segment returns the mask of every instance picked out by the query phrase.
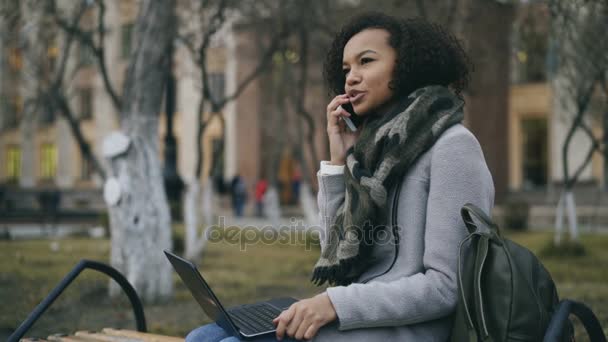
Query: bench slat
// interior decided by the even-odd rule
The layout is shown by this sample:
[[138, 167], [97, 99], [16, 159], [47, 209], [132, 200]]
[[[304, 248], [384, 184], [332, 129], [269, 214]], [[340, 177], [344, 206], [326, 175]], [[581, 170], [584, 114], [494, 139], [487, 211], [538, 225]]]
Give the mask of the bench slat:
[[86, 341], [107, 342], [139, 342], [142, 340], [121, 336], [114, 336], [101, 333], [85, 331], [79, 331], [75, 333], [75, 336], [85, 339]]
[[48, 336], [48, 341], [61, 342], [87, 342], [92, 340], [89, 340], [74, 336], [56, 335], [52, 335]]
[[113, 336], [118, 336], [130, 338], [145, 342], [184, 342], [185, 339], [171, 336], [166, 336], [140, 332], [129, 330], [122, 330], [109, 328], [105, 328], [101, 330], [105, 334]]

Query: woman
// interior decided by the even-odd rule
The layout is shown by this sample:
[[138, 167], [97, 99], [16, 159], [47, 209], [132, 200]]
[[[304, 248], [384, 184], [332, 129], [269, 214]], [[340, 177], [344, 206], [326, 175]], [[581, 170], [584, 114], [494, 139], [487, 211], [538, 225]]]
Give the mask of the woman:
[[[327, 129], [332, 160], [320, 163], [318, 200], [323, 230], [321, 237], [322, 252], [313, 272], [314, 283], [332, 285], [319, 295], [296, 302], [276, 318], [277, 338], [311, 339], [319, 341], [444, 341], [448, 339], [457, 299], [456, 273], [459, 242], [465, 237], [466, 229], [459, 215], [460, 209], [468, 201], [489, 212], [493, 205], [494, 191], [493, 183], [477, 139], [462, 125], [463, 103], [459, 93], [466, 87], [469, 77], [469, 62], [463, 50], [455, 38], [438, 27], [419, 19], [402, 20], [381, 14], [373, 13], [357, 17], [347, 24], [334, 40], [325, 62], [325, 77], [330, 88], [336, 95], [327, 106]], [[350, 117], [357, 125], [356, 133], [347, 129], [343, 117]], [[343, 109], [350, 104], [354, 114]]]

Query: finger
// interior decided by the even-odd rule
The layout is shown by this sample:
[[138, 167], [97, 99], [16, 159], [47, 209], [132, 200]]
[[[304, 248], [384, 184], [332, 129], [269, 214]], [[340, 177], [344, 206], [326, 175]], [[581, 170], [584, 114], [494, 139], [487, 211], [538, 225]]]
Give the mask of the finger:
[[337, 125], [339, 124], [341, 120], [339, 119], [343, 116], [351, 117], [350, 116], [352, 115], [349, 113], [340, 106], [335, 110], [331, 112], [330, 111], [330, 115], [328, 119], [328, 123], [330, 126]]
[[349, 99], [347, 95], [345, 94], [341, 94], [343, 95], [338, 95], [331, 100], [329, 104], [328, 103], [327, 110], [328, 112], [334, 110], [338, 105], [342, 103], [342, 101], [347, 100]]
[[282, 339], [285, 333], [285, 331], [292, 318], [294, 309], [290, 307], [289, 309], [284, 311], [276, 318], [275, 319], [278, 323], [277, 329], [276, 332], [277, 338]]
[[311, 324], [307, 329], [303, 337], [306, 340], [311, 340], [317, 333], [319, 327], [315, 324]]
[[301, 322], [294, 335], [294, 339], [299, 340], [303, 339], [305, 333], [308, 329], [311, 324], [310, 320], [305, 317], [302, 322]]
[[331, 117], [331, 113], [335, 112], [338, 108], [339, 106], [350, 102], [350, 100], [346, 97], [344, 98], [337, 99], [334, 101], [330, 102], [330, 103], [327, 108], [327, 112], [328, 118], [328, 120], [330, 115]]
[[297, 310], [292, 320], [288, 324], [286, 332], [288, 336], [293, 337], [297, 331], [302, 322], [304, 317], [303, 316], [302, 310]]

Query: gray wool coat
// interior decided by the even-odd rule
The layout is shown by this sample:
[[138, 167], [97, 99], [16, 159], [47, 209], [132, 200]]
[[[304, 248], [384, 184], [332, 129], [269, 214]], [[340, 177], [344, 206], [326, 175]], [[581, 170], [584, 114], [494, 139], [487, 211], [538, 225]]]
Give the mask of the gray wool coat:
[[[443, 341], [448, 339], [457, 300], [457, 262], [459, 243], [466, 235], [466, 228], [460, 216], [460, 208], [468, 202], [475, 204], [488, 213], [493, 206], [494, 196], [494, 185], [478, 141], [470, 131], [459, 123], [445, 131], [431, 148], [419, 158], [403, 178], [399, 199], [395, 198], [396, 186], [389, 191], [389, 224], [392, 213], [393, 202], [397, 201], [397, 222], [400, 232], [400, 242], [396, 251], [391, 229], [387, 229], [390, 238], [374, 246], [372, 264], [356, 283], [345, 286], [329, 287], [326, 291], [337, 313], [337, 320], [319, 329], [313, 341]], [[317, 175], [319, 183], [318, 201], [322, 232], [335, 218], [337, 209], [345, 197], [344, 173], [326, 174], [320, 171]], [[320, 244], [324, 245], [323, 233]]]

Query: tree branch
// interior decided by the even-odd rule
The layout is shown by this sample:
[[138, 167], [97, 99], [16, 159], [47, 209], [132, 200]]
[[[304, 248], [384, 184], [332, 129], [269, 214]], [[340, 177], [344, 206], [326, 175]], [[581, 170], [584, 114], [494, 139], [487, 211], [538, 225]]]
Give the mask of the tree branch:
[[96, 50], [92, 41], [90, 47], [94, 51], [106, 91], [109, 94], [116, 111], [120, 112], [122, 108], [122, 101], [112, 85], [110, 80], [105, 57], [105, 34], [106, 32], [104, 20], [105, 14], [105, 4], [103, 0], [96, 0], [99, 7], [97, 22], [98, 22], [97, 31], [99, 38], [99, 45]]
[[[63, 50], [64, 52], [61, 59], [57, 72], [54, 79], [51, 83], [50, 87], [56, 89], [61, 87], [65, 72], [67, 64], [68, 59], [70, 55], [71, 46], [73, 42], [74, 36], [73, 34], [68, 34], [64, 46]], [[61, 21], [66, 25], [77, 26], [84, 14], [86, 10], [86, 6], [81, 3], [78, 7], [72, 20], [71, 24], [67, 24], [64, 20]], [[54, 0], [50, 7], [52, 13], [57, 20], [60, 17], [56, 11], [56, 5]]]
[[220, 102], [218, 107], [221, 108], [227, 103], [237, 98], [244, 89], [267, 68], [270, 63], [274, 54], [279, 47], [281, 42], [290, 34], [285, 28], [279, 34], [275, 35], [270, 45], [265, 52], [261, 58], [260, 62], [252, 72], [244, 78], [244, 80], [237, 87], [233, 94], [227, 96]]
[[[90, 49], [93, 53], [97, 62], [101, 76], [103, 80], [104, 86], [117, 112], [120, 112], [121, 108], [121, 101], [113, 87], [109, 78], [109, 74], [107, 69], [105, 57], [105, 26], [104, 22], [105, 10], [105, 3], [101, 0], [95, 0], [99, 7], [98, 16], [98, 23], [96, 32], [99, 36], [99, 46], [96, 45], [93, 39], [93, 32], [82, 30], [79, 26], [79, 20], [70, 24], [64, 19], [54, 10], [53, 16], [56, 23], [60, 28], [68, 34], [68, 37], [76, 37], [80, 43], [82, 45]], [[82, 6], [84, 14], [86, 7]]]
[[577, 127], [580, 127], [583, 120], [584, 115], [587, 109], [591, 96], [593, 92], [595, 82], [593, 82], [580, 97], [578, 97], [576, 102], [578, 110], [570, 128], [568, 131], [564, 144], [562, 147], [562, 164], [564, 175], [564, 183], [569, 190], [575, 184], [576, 180], [574, 177], [570, 178], [568, 172], [568, 150], [573, 137]]
[[83, 136], [79, 123], [76, 119], [67, 101], [59, 89], [55, 88], [50, 90], [51, 92], [50, 100], [55, 104], [62, 116], [68, 123], [71, 131], [77, 142], [83, 157], [87, 159], [93, 168], [101, 177], [105, 181], [106, 177], [105, 173], [100, 163], [92, 152], [90, 145]]

